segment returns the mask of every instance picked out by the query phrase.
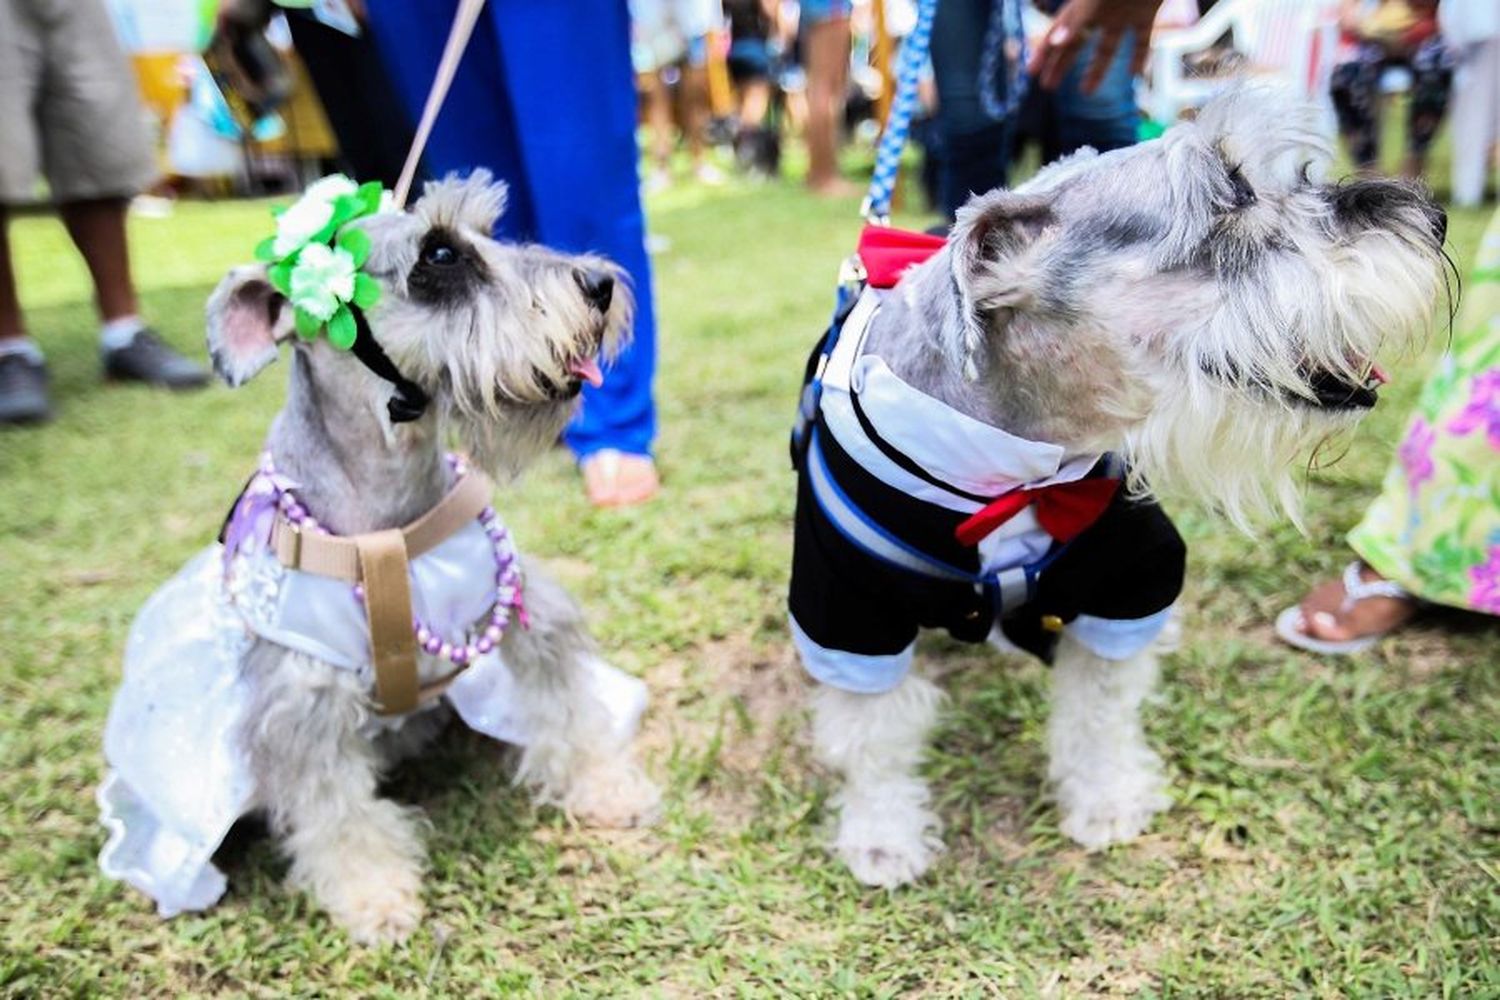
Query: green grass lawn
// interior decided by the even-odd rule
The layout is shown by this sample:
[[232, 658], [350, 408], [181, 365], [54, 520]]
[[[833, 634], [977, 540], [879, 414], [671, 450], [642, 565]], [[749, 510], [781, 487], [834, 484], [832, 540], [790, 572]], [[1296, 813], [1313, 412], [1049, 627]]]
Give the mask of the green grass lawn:
[[[615, 662], [647, 679], [655, 695], [643, 742], [649, 769], [667, 788], [665, 817], [652, 830], [587, 832], [511, 790], [496, 747], [458, 732], [391, 780], [391, 794], [423, 806], [431, 820], [428, 920], [408, 946], [377, 952], [352, 947], [304, 898], [281, 887], [286, 864], [263, 837], [228, 848], [229, 894], [211, 914], [160, 922], [143, 896], [100, 878], [94, 788], [101, 774], [100, 738], [129, 621], [147, 595], [214, 534], [283, 395], [284, 364], [245, 389], [178, 396], [99, 383], [87, 281], [54, 220], [22, 219], [12, 229], [32, 329], [50, 353], [60, 418], [46, 429], [0, 433], [0, 988], [13, 995], [464, 996], [522, 993], [556, 995], [1453, 996], [1499, 996], [1500, 860], [1499, 632], [1485, 621], [1445, 615], [1346, 663], [1310, 659], [1272, 641], [1269, 620], [1348, 557], [1340, 541], [1376, 484], [1421, 378], [1413, 363], [1337, 464], [1311, 475], [1307, 539], [1281, 525], [1248, 539], [1182, 504], [1174, 508], [1192, 551], [1184, 649], [1171, 657], [1148, 725], [1171, 770], [1175, 804], [1139, 842], [1090, 856], [1063, 839], [1040, 784], [1047, 673], [1040, 666], [933, 640], [922, 657], [955, 695], [929, 766], [951, 850], [920, 885], [892, 893], [861, 888], [825, 855], [827, 778], [807, 761], [802, 678], [783, 628], [793, 490], [784, 444], [805, 352], [825, 321], [836, 267], [857, 233], [853, 205], [812, 202], [792, 185], [671, 190], [652, 205], [652, 226], [672, 243], [656, 260], [661, 326], [661, 500], [637, 511], [590, 511], [566, 455], [556, 452], [499, 505], [523, 541], [577, 590]], [[201, 355], [201, 308], [210, 286], [268, 230], [264, 203], [183, 204], [169, 220], [135, 220], [132, 234], [146, 310], [172, 341]], [[1485, 214], [1457, 213], [1450, 232], [1458, 260], [1470, 261]]]

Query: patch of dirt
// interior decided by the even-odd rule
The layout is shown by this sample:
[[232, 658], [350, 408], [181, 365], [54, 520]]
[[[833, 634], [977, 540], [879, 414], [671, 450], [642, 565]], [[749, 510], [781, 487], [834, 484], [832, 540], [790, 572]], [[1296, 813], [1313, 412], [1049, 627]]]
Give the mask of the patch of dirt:
[[755, 793], [780, 752], [789, 752], [793, 766], [806, 768], [806, 700], [808, 687], [790, 642], [763, 646], [740, 634], [703, 644], [660, 663], [648, 676], [654, 700], [638, 745], [647, 757], [661, 763], [673, 755], [713, 754], [701, 763], [701, 776], [695, 793], [723, 827], [740, 829], [755, 812]]

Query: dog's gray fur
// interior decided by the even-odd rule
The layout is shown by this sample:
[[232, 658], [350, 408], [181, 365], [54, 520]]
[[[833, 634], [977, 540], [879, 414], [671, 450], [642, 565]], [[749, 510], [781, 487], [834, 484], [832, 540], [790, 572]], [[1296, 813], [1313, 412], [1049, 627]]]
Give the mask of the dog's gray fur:
[[[443, 445], [456, 435], [474, 460], [506, 482], [556, 439], [575, 409], [577, 385], [568, 363], [616, 348], [629, 326], [631, 302], [619, 269], [601, 259], [495, 242], [488, 234], [504, 205], [504, 188], [482, 172], [429, 185], [410, 213], [384, 213], [362, 222], [374, 245], [366, 269], [381, 282], [384, 295], [368, 316], [373, 335], [402, 372], [433, 395], [428, 412], [415, 422], [392, 424], [385, 409], [393, 387], [323, 338], [294, 342], [287, 401], [271, 427], [268, 444], [280, 470], [299, 483], [299, 498], [322, 523], [344, 535], [405, 525], [435, 505], [452, 484]], [[267, 812], [292, 857], [292, 876], [361, 942], [399, 940], [414, 928], [421, 912], [419, 879], [423, 856], [416, 812], [376, 795], [380, 771], [436, 731], [445, 710], [433, 710], [392, 723], [372, 715], [370, 695], [354, 674], [259, 640], [242, 667], [255, 692], [245, 739], [257, 782], [257, 804]], [[525, 592], [532, 627], [507, 630], [501, 652], [516, 679], [518, 700], [535, 738], [522, 752], [516, 780], [581, 819], [614, 825], [631, 825], [650, 816], [658, 797], [582, 678], [597, 654], [575, 602], [528, 560]], [[277, 357], [276, 342], [291, 339], [290, 309], [257, 266], [232, 270], [212, 296], [208, 310], [208, 344], [218, 372], [232, 385], [240, 384]], [[615, 277], [615, 290], [605, 313], [586, 298], [579, 277], [602, 272]], [[438, 267], [421, 261], [436, 239], [457, 253], [458, 263]], [[424, 683], [452, 668], [424, 654], [419, 665]]]
[[[1444, 279], [1443, 212], [1416, 186], [1370, 178], [1329, 185], [1318, 180], [1330, 156], [1311, 108], [1272, 88], [1247, 86], [1220, 96], [1162, 140], [1102, 155], [1087, 150], [1046, 169], [1020, 188], [975, 196], [959, 214], [947, 248], [905, 275], [874, 320], [864, 347], [913, 386], [968, 415], [1026, 438], [1062, 445], [1072, 456], [1117, 451], [1130, 461], [1133, 488], [1189, 492], [1242, 523], [1277, 502], [1296, 518], [1293, 474], [1305, 449], [1358, 418], [1360, 410], [1318, 408], [1311, 373], [1322, 371], [1356, 389], [1364, 384], [1377, 350], [1413, 351], [1422, 344]], [[915, 878], [932, 860], [937, 822], [916, 769], [938, 696], [930, 683], [913, 676], [888, 694], [869, 696], [822, 689], [815, 698], [818, 754], [845, 776], [837, 850], [862, 880], [887, 886]], [[1065, 634], [1056, 659], [1050, 774], [1066, 833], [1090, 847], [1132, 837], [1165, 802], [1159, 762], [1142, 737], [1136, 708], [1149, 693], [1157, 667], [1149, 654], [1121, 663], [1102, 660]]]

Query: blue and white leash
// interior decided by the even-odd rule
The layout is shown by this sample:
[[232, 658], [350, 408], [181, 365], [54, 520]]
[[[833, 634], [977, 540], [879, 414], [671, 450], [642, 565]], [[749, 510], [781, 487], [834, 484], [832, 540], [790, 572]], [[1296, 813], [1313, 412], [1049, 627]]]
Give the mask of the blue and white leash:
[[[909, 132], [910, 122], [918, 103], [918, 82], [927, 62], [934, 18], [938, 0], [920, 0], [916, 25], [902, 43], [898, 58], [895, 94], [877, 151], [875, 165], [868, 192], [861, 207], [861, 214], [869, 222], [882, 225], [887, 224], [902, 151]], [[990, 22], [986, 29], [984, 56], [981, 63], [980, 84], [981, 96], [986, 112], [998, 121], [1017, 112], [1026, 90], [1027, 42], [1023, 23], [1022, 0], [994, 0]], [[1008, 57], [1006, 46], [1013, 42], [1016, 49], [1003, 103], [997, 97], [995, 84], [1002, 64]]]
[[896, 90], [877, 152], [874, 170], [867, 195], [861, 207], [861, 214], [870, 222], [883, 225], [888, 223], [893, 190], [899, 171], [900, 158], [909, 131], [910, 121], [918, 102], [918, 83], [927, 60], [933, 22], [938, 0], [920, 0], [916, 25], [903, 41], [899, 52], [896, 79]]

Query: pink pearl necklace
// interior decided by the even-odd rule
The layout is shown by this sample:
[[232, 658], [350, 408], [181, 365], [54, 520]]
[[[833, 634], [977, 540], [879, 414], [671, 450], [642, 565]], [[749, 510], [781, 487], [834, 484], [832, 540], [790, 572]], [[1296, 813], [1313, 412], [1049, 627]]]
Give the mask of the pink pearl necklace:
[[[508, 532], [492, 507], [486, 506], [477, 517], [491, 543], [496, 569], [494, 578], [495, 601], [485, 626], [460, 641], [447, 639], [438, 635], [419, 619], [413, 618], [413, 629], [418, 648], [461, 668], [496, 648], [513, 615], [524, 629], [530, 626], [523, 600], [521, 575], [516, 552]], [[300, 530], [329, 535], [335, 534], [316, 520], [289, 488], [277, 485], [275, 490], [278, 508], [283, 516]], [[270, 453], [264, 453], [260, 465], [261, 473], [277, 484], [285, 481], [276, 473]], [[468, 470], [460, 457], [450, 454], [446, 457], [456, 477], [462, 478]], [[361, 584], [354, 584], [354, 597], [363, 605], [366, 594]]]

